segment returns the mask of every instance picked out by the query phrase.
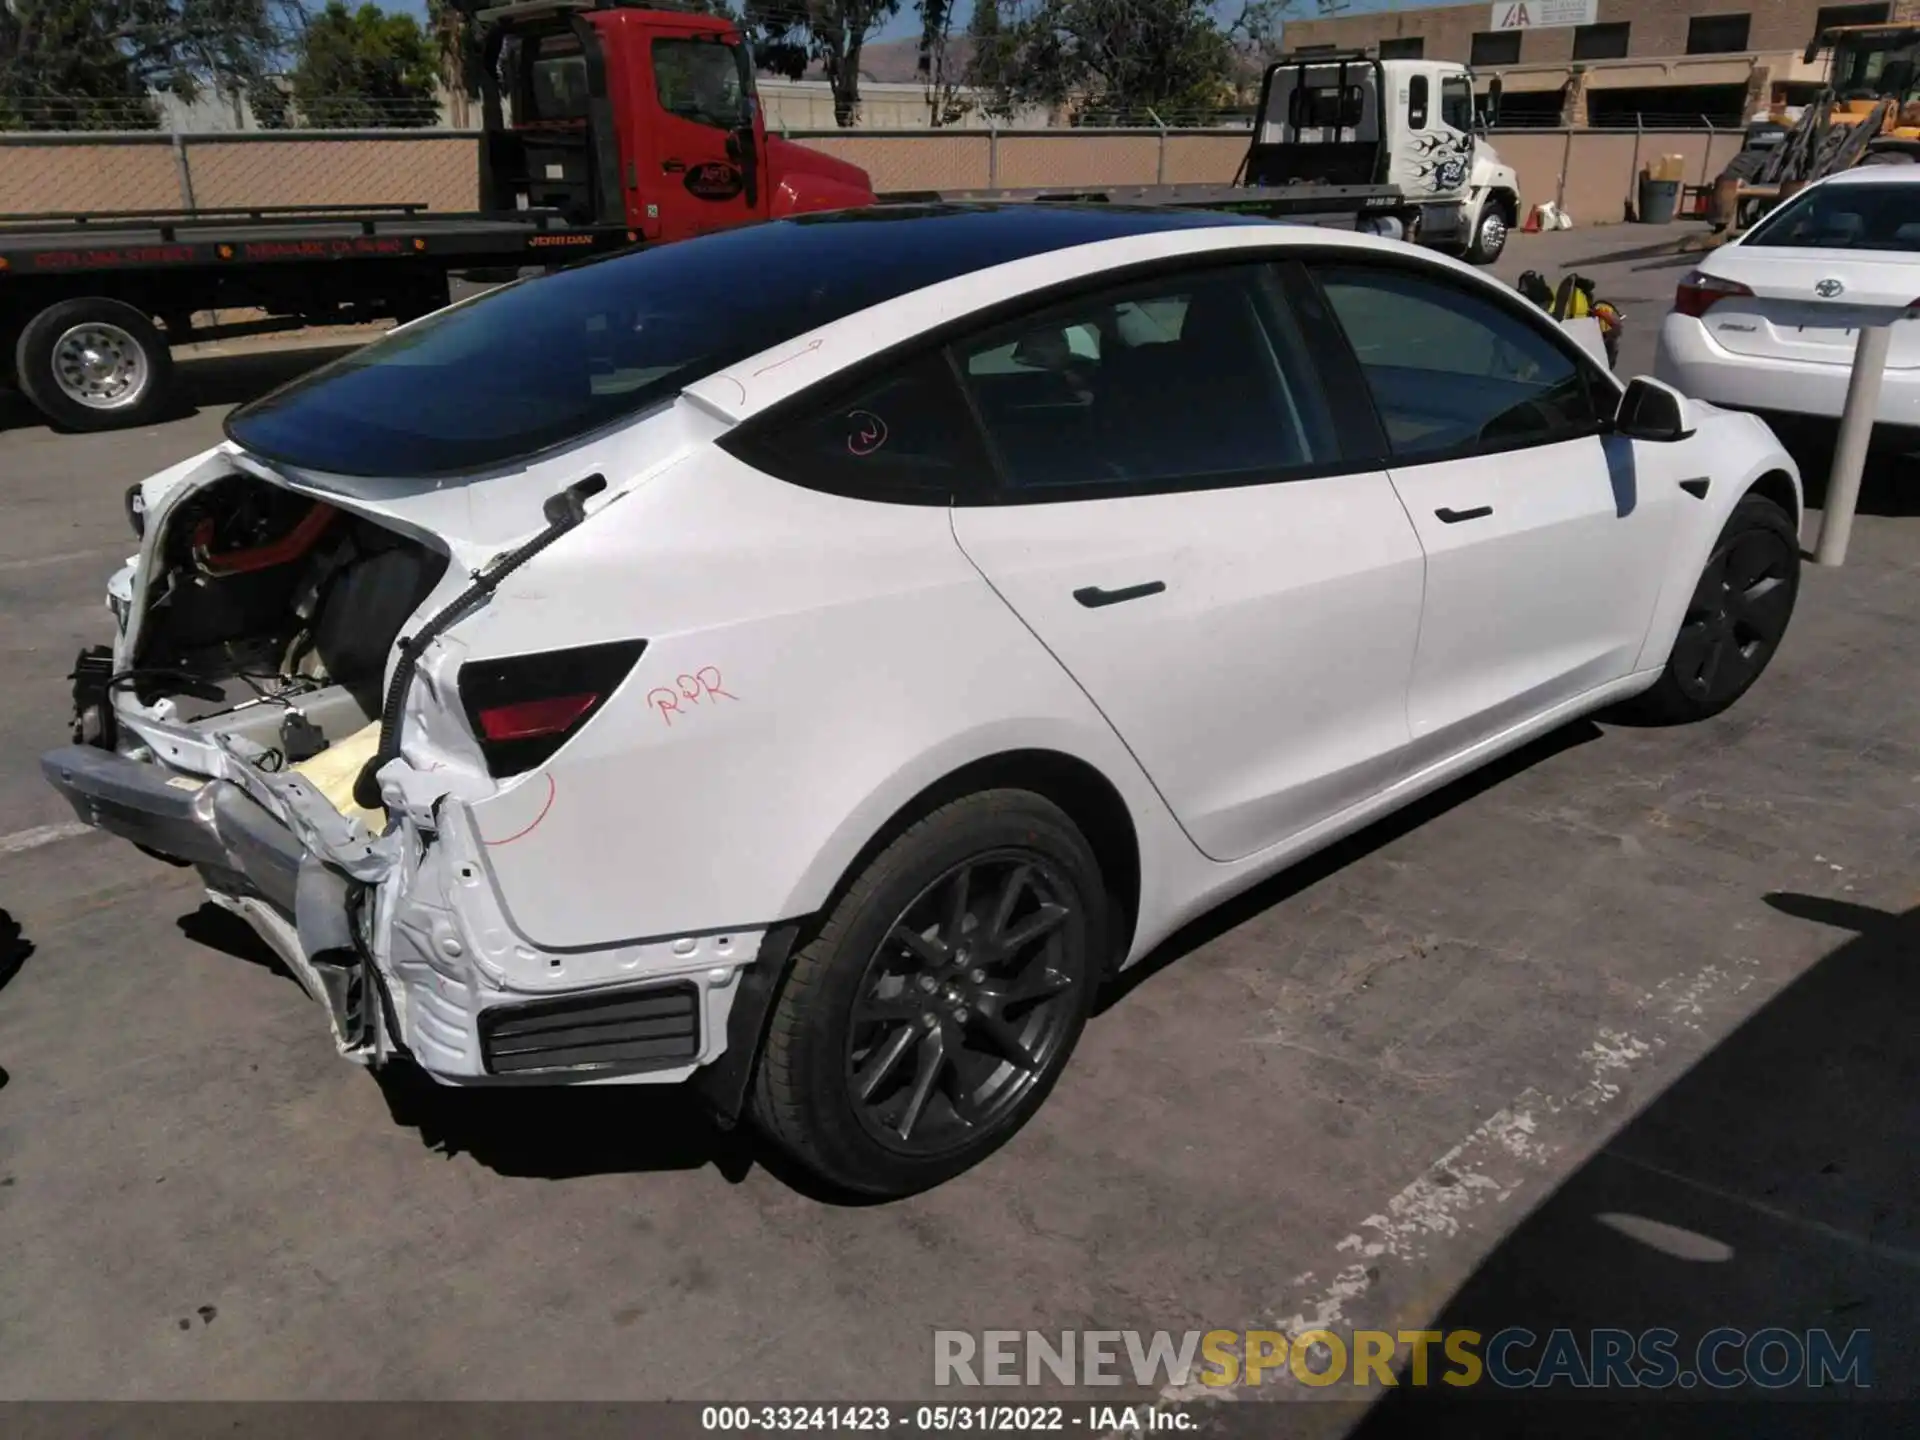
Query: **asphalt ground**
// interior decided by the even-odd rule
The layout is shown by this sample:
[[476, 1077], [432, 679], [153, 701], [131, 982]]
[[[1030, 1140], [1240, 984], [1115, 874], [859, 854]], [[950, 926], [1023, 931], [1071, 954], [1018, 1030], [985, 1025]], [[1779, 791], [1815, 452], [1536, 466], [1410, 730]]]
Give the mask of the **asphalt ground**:
[[[320, 1014], [249, 934], [204, 903], [192, 878], [98, 834], [75, 835], [36, 758], [65, 739], [71, 656], [107, 634], [102, 584], [130, 547], [121, 496], [128, 483], [213, 441], [226, 408], [333, 352], [280, 345], [228, 345], [183, 361], [195, 413], [150, 429], [95, 436], [52, 434], [19, 404], [0, 403], [0, 852], [0, 1255], [0, 1398], [1004, 1400], [1031, 1393], [935, 1390], [934, 1330], [1599, 1327], [1870, 1330], [1874, 1395], [1912, 1395], [1920, 1347], [1920, 1063], [1920, 879], [1920, 646], [1913, 623], [1920, 531], [1911, 462], [1876, 465], [1845, 569], [1807, 571], [1795, 625], [1759, 687], [1720, 720], [1678, 731], [1578, 723], [1262, 887], [1169, 945], [1109, 996], [1054, 1097], [1023, 1134], [977, 1171], [924, 1197], [865, 1207], [820, 1194], [745, 1135], [717, 1133], [680, 1094], [627, 1091], [448, 1093], [401, 1071], [376, 1078], [335, 1058]], [[1517, 238], [1500, 270], [1581, 268], [1629, 313], [1622, 371], [1643, 369], [1681, 261], [1646, 250], [1681, 230], [1613, 229]], [[1293, 1402], [1270, 1434], [1426, 1427], [1433, 1392], [1402, 1389], [1369, 1415], [1281, 1375], [1237, 1397]], [[1520, 1429], [1570, 1433], [1580, 1413], [1561, 1398], [1502, 1393]], [[1678, 1412], [1655, 1396], [1642, 1429]]]

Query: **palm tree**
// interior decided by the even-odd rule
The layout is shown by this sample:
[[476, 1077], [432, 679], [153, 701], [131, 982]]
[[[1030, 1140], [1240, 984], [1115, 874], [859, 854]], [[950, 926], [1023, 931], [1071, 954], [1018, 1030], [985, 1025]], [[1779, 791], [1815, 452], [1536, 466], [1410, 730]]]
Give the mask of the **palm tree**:
[[458, 130], [470, 126], [470, 99], [478, 92], [477, 75], [478, 58], [475, 50], [470, 19], [465, 11], [450, 0], [427, 0], [428, 28], [435, 49], [440, 83], [448, 98], [450, 124]]

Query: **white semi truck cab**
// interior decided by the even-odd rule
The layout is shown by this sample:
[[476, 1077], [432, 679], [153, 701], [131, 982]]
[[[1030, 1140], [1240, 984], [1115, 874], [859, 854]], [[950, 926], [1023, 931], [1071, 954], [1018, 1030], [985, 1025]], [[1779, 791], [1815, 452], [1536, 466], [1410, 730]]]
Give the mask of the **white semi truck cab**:
[[[1472, 72], [1458, 63], [1434, 60], [1381, 59], [1369, 52], [1312, 51], [1283, 56], [1267, 70], [1244, 182], [1251, 186], [1384, 184], [1396, 187], [1409, 204], [1413, 240], [1485, 265], [1498, 256], [1520, 215], [1518, 180], [1487, 138], [1484, 118], [1476, 108]], [[1499, 86], [1495, 80], [1491, 99], [1497, 109]]]

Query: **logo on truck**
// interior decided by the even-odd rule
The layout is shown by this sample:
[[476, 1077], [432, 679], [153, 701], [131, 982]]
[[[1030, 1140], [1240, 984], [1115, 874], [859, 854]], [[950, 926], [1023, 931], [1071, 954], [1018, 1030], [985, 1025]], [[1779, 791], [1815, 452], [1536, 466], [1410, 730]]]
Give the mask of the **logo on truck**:
[[684, 182], [687, 191], [697, 198], [712, 201], [730, 200], [738, 196], [744, 187], [743, 175], [739, 169], [724, 162], [706, 162], [689, 167]]

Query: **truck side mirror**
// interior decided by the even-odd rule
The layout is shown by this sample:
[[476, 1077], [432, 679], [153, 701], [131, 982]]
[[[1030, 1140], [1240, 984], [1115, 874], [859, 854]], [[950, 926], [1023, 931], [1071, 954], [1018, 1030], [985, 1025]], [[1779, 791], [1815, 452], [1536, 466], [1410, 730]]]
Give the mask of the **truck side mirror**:
[[1487, 96], [1487, 103], [1483, 116], [1483, 129], [1488, 129], [1499, 123], [1500, 112], [1504, 87], [1502, 78], [1497, 75], [1490, 79]]
[[1645, 377], [1636, 377], [1628, 385], [1621, 399], [1613, 425], [1614, 432], [1628, 438], [1657, 442], [1677, 441], [1690, 437], [1697, 427], [1692, 405], [1680, 392], [1662, 382]]

